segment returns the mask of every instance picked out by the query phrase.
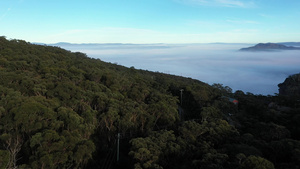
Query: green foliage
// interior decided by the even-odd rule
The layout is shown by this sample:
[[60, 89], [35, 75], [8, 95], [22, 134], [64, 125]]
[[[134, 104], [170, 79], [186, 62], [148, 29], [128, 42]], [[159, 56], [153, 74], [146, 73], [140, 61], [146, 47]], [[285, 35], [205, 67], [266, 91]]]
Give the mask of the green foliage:
[[249, 156], [249, 158], [248, 156], [242, 164], [241, 167], [243, 169], [275, 169], [275, 168], [272, 162], [269, 161], [261, 157], [252, 156]]
[[201, 160], [194, 160], [193, 163], [194, 167], [197, 168], [214, 169], [221, 169], [225, 167], [223, 167], [225, 163], [226, 161], [227, 163], [228, 155], [219, 153], [215, 151], [214, 151], [212, 152], [211, 152], [204, 154]]
[[[60, 48], [30, 44], [21, 40], [8, 40], [4, 37], [0, 37], [0, 168], [121, 168], [175, 168], [245, 168], [249, 167], [272, 168], [296, 168], [300, 166], [299, 125], [299, 107], [297, 102], [292, 98], [277, 96], [272, 97], [259, 96], [239, 91], [234, 92], [228, 87], [217, 83], [211, 86], [200, 81], [182, 77], [135, 69], [104, 62], [98, 59], [92, 59], [79, 52], [73, 53]], [[120, 163], [115, 163], [116, 143], [116, 134], [121, 132], [120, 147]], [[238, 105], [230, 103], [226, 97], [233, 97], [239, 101]], [[273, 107], [267, 104], [274, 102]]]
[[204, 133], [208, 132], [208, 128], [206, 128], [202, 125], [194, 121], [187, 121], [183, 123], [182, 126], [179, 127], [179, 131], [181, 135], [181, 138], [185, 140], [183, 142], [188, 144], [195, 143], [196, 143], [199, 138], [199, 136], [203, 135]]
[[9, 152], [5, 150], [0, 150], [0, 169], [6, 169], [7, 167], [8, 162], [9, 164]]
[[136, 138], [131, 140], [130, 142], [132, 146], [131, 151], [128, 153], [138, 162], [135, 164], [135, 168], [161, 168], [163, 167], [159, 164], [161, 163], [171, 154], [175, 154], [179, 152], [180, 148], [180, 147], [176, 142], [176, 138], [172, 131], [161, 130], [163, 131], [153, 132], [148, 136], [150, 137], [142, 138]]
[[202, 122], [211, 121], [215, 121], [213, 120], [218, 119], [222, 118], [222, 116], [220, 110], [217, 109], [217, 108], [210, 106], [212, 107], [204, 107], [201, 113], [200, 114], [202, 118]]
[[223, 84], [214, 83], [212, 86], [213, 87], [216, 89], [219, 89], [216, 91], [220, 93], [220, 95], [229, 96], [232, 94], [232, 90], [229, 86], [225, 86], [224, 88]]

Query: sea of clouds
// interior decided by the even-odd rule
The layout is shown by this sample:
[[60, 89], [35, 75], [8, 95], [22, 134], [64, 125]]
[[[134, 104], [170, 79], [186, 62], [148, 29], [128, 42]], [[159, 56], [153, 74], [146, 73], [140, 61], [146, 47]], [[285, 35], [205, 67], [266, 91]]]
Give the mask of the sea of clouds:
[[60, 43], [55, 45], [74, 52], [79, 51], [87, 54], [89, 57], [102, 59], [102, 61], [114, 63], [128, 67], [134, 66], [137, 69], [141, 69], [189, 77], [205, 82], [209, 84], [218, 83], [231, 87], [233, 91], [240, 90], [246, 92], [250, 92], [254, 94], [273, 95], [278, 92], [278, 84], [283, 82], [290, 74], [300, 73], [300, 50], [264, 52], [245, 52], [237, 51], [241, 48], [252, 46], [254, 44], [223, 44], [219, 43], [213, 44], [74, 44]]

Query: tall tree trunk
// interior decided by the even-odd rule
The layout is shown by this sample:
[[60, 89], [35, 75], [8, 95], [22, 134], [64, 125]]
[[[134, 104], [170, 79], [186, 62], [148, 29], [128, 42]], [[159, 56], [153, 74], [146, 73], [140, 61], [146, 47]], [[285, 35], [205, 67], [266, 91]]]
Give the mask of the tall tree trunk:
[[17, 156], [22, 147], [23, 141], [22, 137], [16, 134], [17, 135], [13, 136], [6, 140], [6, 148], [9, 152], [9, 161], [6, 168], [11, 169], [16, 169], [17, 167], [17, 163], [18, 159]]

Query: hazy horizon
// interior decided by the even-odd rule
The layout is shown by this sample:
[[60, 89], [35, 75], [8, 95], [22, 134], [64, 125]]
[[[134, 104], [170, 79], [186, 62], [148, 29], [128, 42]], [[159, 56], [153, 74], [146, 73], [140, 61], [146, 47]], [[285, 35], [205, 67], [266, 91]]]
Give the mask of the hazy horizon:
[[104, 61], [114, 63], [128, 67], [132, 66], [138, 69], [153, 71], [193, 78], [209, 84], [218, 83], [231, 87], [234, 91], [239, 90], [246, 92], [250, 92], [254, 94], [273, 95], [278, 92], [278, 84], [283, 82], [290, 74], [300, 73], [300, 51], [285, 51], [263, 52], [242, 52], [238, 51], [240, 48], [249, 47], [248, 44], [163, 44], [132, 44], [128, 45], [124, 44], [114, 44], [82, 45], [62, 44], [61, 47], [74, 52], [77, 51], [85, 53], [90, 57], [94, 58], [98, 58]]
[[[10, 39], [21, 39], [31, 42], [42, 42], [48, 44], [60, 42], [77, 43], [106, 43], [102, 46], [77, 46], [74, 50], [86, 53], [91, 57], [98, 58], [102, 60], [130, 67], [162, 72], [190, 77], [209, 83], [222, 83], [231, 87], [235, 90], [240, 89], [247, 92], [270, 94], [277, 93], [277, 84], [281, 82], [290, 74], [299, 73], [299, 60], [295, 51], [288, 51], [273, 53], [239, 53], [235, 52], [245, 44], [251, 44], [271, 42], [275, 43], [284, 42], [300, 42], [300, 22], [298, 22], [300, 15], [299, 9], [300, 1], [290, 0], [258, 0], [153, 0], [149, 1], [133, 0], [86, 1], [78, 0], [67, 1], [55, 0], [47, 1], [25, 0], [1, 0], [0, 5], [0, 34]], [[120, 46], [111, 46], [110, 43], [120, 43]], [[217, 44], [222, 43], [236, 43], [234, 44]], [[127, 46], [123, 44], [132, 44]]]

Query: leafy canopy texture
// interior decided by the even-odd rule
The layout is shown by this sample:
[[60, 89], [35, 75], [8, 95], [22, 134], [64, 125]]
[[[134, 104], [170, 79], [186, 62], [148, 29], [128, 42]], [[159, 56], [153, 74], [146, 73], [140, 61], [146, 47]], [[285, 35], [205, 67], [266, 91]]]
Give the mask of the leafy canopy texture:
[[[129, 68], [95, 59], [89, 58], [83, 53], [69, 51], [56, 47], [36, 45], [20, 40], [8, 40], [4, 37], [0, 37], [0, 169], [9, 168], [41, 168], [45, 169], [58, 168], [100, 168], [107, 169], [116, 168], [161, 169], [165, 168], [180, 169], [184, 168], [207, 169], [255, 168], [259, 169], [286, 168], [299, 168], [300, 162], [300, 150], [299, 105], [298, 98], [285, 96], [263, 96], [237, 91], [233, 94], [230, 87], [219, 84], [210, 85], [193, 79], [143, 70], [138, 70], [133, 67]], [[230, 101], [239, 100], [235, 104]]]

